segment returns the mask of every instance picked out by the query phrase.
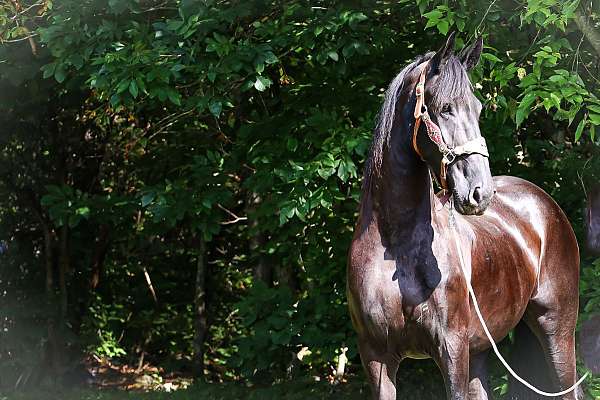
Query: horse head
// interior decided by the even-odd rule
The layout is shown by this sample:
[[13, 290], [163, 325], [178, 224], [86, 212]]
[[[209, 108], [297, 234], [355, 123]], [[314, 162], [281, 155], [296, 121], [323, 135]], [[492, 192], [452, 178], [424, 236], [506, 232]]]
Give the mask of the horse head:
[[[482, 108], [481, 103], [474, 94], [467, 72], [478, 63], [484, 45], [480, 36], [474, 44], [466, 48], [458, 55], [454, 54], [454, 34], [451, 34], [442, 48], [433, 55], [423, 67], [421, 81], [424, 86], [424, 99], [420, 104], [418, 97], [414, 116], [417, 119], [423, 105], [425, 118], [424, 124], [428, 134], [418, 134], [420, 121], [417, 121], [413, 141], [415, 150], [434, 172], [437, 178], [452, 194], [456, 209], [463, 214], [482, 214], [489, 204], [494, 192], [494, 187], [487, 156], [487, 149], [479, 128], [479, 118]], [[437, 133], [442, 144], [438, 143], [431, 133], [435, 128], [439, 128]], [[418, 86], [416, 92], [419, 97]]]

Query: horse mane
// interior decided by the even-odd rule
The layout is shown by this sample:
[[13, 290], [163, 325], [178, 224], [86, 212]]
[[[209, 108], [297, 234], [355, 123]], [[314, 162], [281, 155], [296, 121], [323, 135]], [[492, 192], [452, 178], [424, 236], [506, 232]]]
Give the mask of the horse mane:
[[[373, 134], [373, 139], [365, 168], [363, 186], [363, 191], [369, 187], [373, 177], [380, 175], [384, 153], [389, 145], [391, 133], [396, 115], [396, 109], [398, 98], [404, 87], [405, 78], [417, 67], [422, 63], [428, 61], [434, 56], [436, 52], [430, 52], [417, 56], [414, 61], [409, 64], [393, 79], [385, 93], [384, 101], [378, 114], [377, 121]], [[445, 102], [452, 100], [466, 100], [468, 94], [472, 93], [472, 86], [466, 71], [459, 58], [452, 54], [446, 61], [441, 69], [435, 86], [431, 87], [432, 96], [426, 100], [427, 106], [434, 110], [440, 110]]]

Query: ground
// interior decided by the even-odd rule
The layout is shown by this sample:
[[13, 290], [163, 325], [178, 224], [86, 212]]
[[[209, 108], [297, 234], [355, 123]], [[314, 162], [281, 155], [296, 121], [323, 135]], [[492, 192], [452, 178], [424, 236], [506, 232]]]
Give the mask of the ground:
[[[302, 378], [269, 386], [251, 386], [238, 382], [216, 383], [193, 385], [187, 377], [166, 374], [158, 368], [146, 367], [140, 372], [126, 366], [105, 365], [97, 368], [97, 379], [94, 387], [66, 389], [22, 390], [9, 393], [0, 393], [0, 400], [164, 400], [199, 400], [203, 399], [218, 400], [271, 400], [337, 399], [342, 398], [351, 400], [369, 398], [369, 390], [364, 376], [359, 369], [347, 377], [345, 383], [331, 384], [325, 381], [317, 381], [313, 378]], [[432, 360], [406, 360], [402, 363], [398, 376], [398, 400], [431, 400], [445, 398], [443, 381]], [[497, 397], [506, 391], [506, 375], [498, 363], [492, 362], [490, 366], [492, 370], [492, 387]], [[587, 399], [600, 399], [600, 382], [596, 379], [590, 379], [587, 383]]]
[[[96, 378], [95, 386], [82, 389], [54, 389], [19, 391], [8, 393], [0, 393], [0, 400], [160, 400], [164, 399], [175, 400], [196, 400], [200, 399], [221, 400], [233, 400], [237, 399], [254, 400], [284, 399], [289, 400], [320, 399], [368, 399], [370, 391], [360, 370], [346, 377], [345, 382], [337, 384], [331, 384], [325, 381], [317, 381], [313, 378], [302, 378], [270, 386], [250, 386], [237, 382], [217, 383], [194, 385], [184, 377], [170, 376], [148, 366], [141, 372], [125, 366], [117, 366], [108, 364], [95, 367]], [[398, 399], [406, 399], [432, 400], [444, 397], [443, 381], [432, 362], [408, 360], [400, 371], [398, 377]]]
[[[220, 400], [245, 399], [250, 400], [287, 399], [291, 400], [318, 399], [364, 399], [369, 397], [368, 387], [357, 381], [350, 383], [346, 383], [334, 386], [326, 383], [318, 383], [307, 381], [299, 381], [277, 385], [266, 388], [250, 388], [237, 384], [213, 384], [189, 388], [184, 390], [179, 390], [171, 393], [161, 392], [135, 392], [110, 389], [98, 390], [73, 390], [15, 393], [8, 395], [0, 395], [0, 400], [124, 400], [128, 399], [145, 400], [193, 400], [203, 399]], [[422, 400], [439, 399], [439, 392], [435, 390], [438, 394], [426, 393], [423, 387], [416, 391], [414, 387], [409, 390], [402, 390], [399, 399], [418, 399]]]

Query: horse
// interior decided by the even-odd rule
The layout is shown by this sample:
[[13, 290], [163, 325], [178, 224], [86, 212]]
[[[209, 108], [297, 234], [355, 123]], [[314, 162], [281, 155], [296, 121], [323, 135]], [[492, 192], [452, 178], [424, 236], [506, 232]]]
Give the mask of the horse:
[[[478, 63], [484, 45], [481, 37], [458, 53], [454, 52], [454, 33], [439, 50], [420, 55], [394, 78], [386, 92], [373, 135], [373, 140], [364, 171], [359, 210], [347, 263], [347, 294], [350, 316], [356, 333], [360, 356], [374, 399], [396, 399], [396, 374], [402, 360], [432, 358], [443, 375], [448, 399], [492, 399], [486, 371], [486, 360], [490, 345], [469, 299], [467, 283], [469, 279], [490, 332], [497, 343], [522, 320], [514, 342], [523, 334], [539, 342], [539, 358], [545, 357], [550, 381], [556, 389], [569, 388], [576, 380], [575, 331], [578, 308], [579, 250], [575, 236], [566, 216], [549, 195], [529, 181], [509, 176], [491, 177], [487, 150], [477, 122], [483, 106], [474, 94], [467, 72]], [[447, 196], [435, 196], [433, 179], [445, 187]], [[577, 399], [576, 390], [561, 398]], [[453, 242], [451, 224], [460, 240]], [[525, 375], [526, 366], [517, 369]]]

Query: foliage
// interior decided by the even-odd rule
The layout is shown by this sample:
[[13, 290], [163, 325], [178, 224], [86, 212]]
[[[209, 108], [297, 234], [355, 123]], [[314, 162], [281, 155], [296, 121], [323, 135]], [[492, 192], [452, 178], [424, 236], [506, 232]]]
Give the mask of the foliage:
[[[450, 30], [459, 30], [462, 44], [483, 33], [486, 46], [480, 64], [472, 73], [475, 91], [485, 105], [480, 124], [489, 144], [493, 173], [523, 176], [544, 188], [562, 205], [580, 235], [583, 198], [580, 182], [597, 182], [596, 128], [600, 123], [597, 51], [577, 17], [597, 29], [599, 13], [584, 1], [386, 1], [146, 0], [0, 0], [0, 163], [5, 174], [0, 177], [0, 222], [9, 248], [0, 275], [3, 305], [10, 299], [28, 310], [19, 314], [2, 305], [4, 336], [13, 335], [14, 347], [0, 350], [0, 369], [25, 369], [26, 348], [48, 348], [51, 320], [69, 334], [61, 345], [134, 363], [150, 359], [183, 370], [190, 367], [194, 344], [198, 271], [203, 272], [206, 307], [205, 368], [209, 378], [268, 382], [305, 374], [330, 375], [342, 348], [349, 347], [350, 370], [358, 370], [358, 359], [345, 301], [345, 262], [356, 216], [362, 167], [368, 152], [371, 132], [386, 85], [415, 55], [436, 49]], [[581, 299], [586, 313], [598, 308], [597, 275], [584, 268]], [[36, 337], [18, 335], [29, 323], [36, 325]], [[30, 364], [44, 364], [40, 354]]]

